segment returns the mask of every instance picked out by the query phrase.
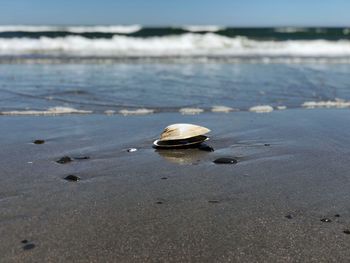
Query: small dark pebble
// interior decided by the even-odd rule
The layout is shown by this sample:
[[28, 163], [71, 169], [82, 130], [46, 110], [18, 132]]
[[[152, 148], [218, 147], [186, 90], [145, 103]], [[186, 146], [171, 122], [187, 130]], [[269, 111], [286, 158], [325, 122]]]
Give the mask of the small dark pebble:
[[43, 140], [36, 140], [32, 142], [35, 144], [43, 144], [46, 142]]
[[24, 244], [28, 243], [28, 240], [25, 239], [20, 242]]
[[337, 218], [341, 216], [339, 214], [335, 214], [334, 217], [338, 217]]
[[57, 163], [62, 164], [68, 163], [72, 161], [72, 160], [69, 156], [65, 156], [56, 161]]
[[34, 244], [25, 244], [27, 245], [23, 246], [23, 249], [26, 250], [30, 250], [36, 247], [35, 246]]
[[160, 178], [163, 180], [167, 180], [169, 178], [165, 177]]
[[210, 146], [206, 145], [200, 145], [198, 148], [198, 149], [203, 151], [214, 152], [214, 148]]
[[232, 158], [219, 158], [215, 160], [214, 159], [214, 163], [219, 164], [236, 164], [238, 161], [236, 159]]
[[319, 221], [323, 222], [327, 222], [328, 223], [333, 222], [328, 218], [323, 218]]
[[209, 203], [219, 203], [219, 200], [208, 200]]
[[73, 157], [74, 159], [79, 160], [86, 160], [91, 158], [88, 156], [76, 156], [78, 157]]
[[265, 143], [264, 146], [270, 146], [270, 144], [269, 143]]
[[64, 179], [68, 181], [72, 181], [76, 182], [80, 180], [81, 179], [77, 176], [73, 175], [69, 175], [64, 178]]
[[347, 229], [343, 231], [343, 233], [348, 234], [350, 234], [350, 230]]
[[293, 218], [292, 215], [286, 215], [285, 217], [288, 219], [292, 219]]
[[163, 204], [163, 202], [161, 201], [157, 201], [156, 204]]

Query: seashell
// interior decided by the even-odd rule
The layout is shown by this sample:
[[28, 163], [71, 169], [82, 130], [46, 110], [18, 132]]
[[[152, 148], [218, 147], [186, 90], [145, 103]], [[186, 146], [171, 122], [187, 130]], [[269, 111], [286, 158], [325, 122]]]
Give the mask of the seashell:
[[188, 146], [192, 146], [203, 142], [209, 139], [205, 134], [211, 131], [204, 127], [196, 125], [190, 124], [174, 124], [165, 128], [161, 135], [159, 140], [154, 141], [154, 145], [158, 147], [169, 148]]
[[190, 138], [206, 134], [206, 133], [210, 132], [210, 130], [204, 127], [196, 125], [190, 124], [184, 124], [180, 123], [182, 124], [174, 124], [169, 126], [165, 128], [160, 137], [160, 141], [171, 140], [181, 140]]

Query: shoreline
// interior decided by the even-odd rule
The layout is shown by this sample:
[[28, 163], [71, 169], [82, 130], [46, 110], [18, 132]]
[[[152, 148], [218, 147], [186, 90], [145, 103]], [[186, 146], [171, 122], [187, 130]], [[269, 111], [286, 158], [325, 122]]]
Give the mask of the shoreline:
[[41, 56], [37, 57], [32, 54], [20, 56], [0, 56], [0, 65], [22, 65], [74, 65], [85, 65], [95, 64], [99, 65], [126, 64], [160, 64], [198, 64], [260, 64], [302, 64], [332, 64], [350, 64], [350, 55], [341, 55], [332, 57], [326, 56], [256, 56], [216, 56], [212, 55], [202, 56], [182, 56], [170, 55], [165, 57], [163, 56], [121, 56], [117, 57], [109, 56], [71, 56], [67, 55], [47, 56]]

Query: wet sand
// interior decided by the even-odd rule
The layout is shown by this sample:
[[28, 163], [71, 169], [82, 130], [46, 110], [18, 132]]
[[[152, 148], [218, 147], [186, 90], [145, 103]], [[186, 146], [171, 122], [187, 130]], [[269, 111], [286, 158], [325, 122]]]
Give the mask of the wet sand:
[[[168, 113], [140, 116], [75, 115], [51, 117], [30, 117], [0, 116], [1, 129], [0, 170], [0, 262], [267, 262], [347, 262], [350, 257], [350, 224], [350, 110], [290, 110], [261, 114], [245, 112], [221, 113], [207, 113], [191, 116], [183, 116], [177, 113]], [[209, 145], [215, 148], [214, 153], [195, 149], [170, 151], [155, 150], [150, 145], [166, 125], [178, 122], [190, 122], [211, 128]], [[221, 157], [235, 157], [238, 164], [214, 164], [214, 160]], [[64, 156], [71, 157], [71, 162], [57, 163]], [[68, 175], [76, 176], [81, 180], [65, 180]], [[128, 148], [137, 148], [137, 151], [127, 152]], [[34, 145], [34, 140], [46, 140]]]

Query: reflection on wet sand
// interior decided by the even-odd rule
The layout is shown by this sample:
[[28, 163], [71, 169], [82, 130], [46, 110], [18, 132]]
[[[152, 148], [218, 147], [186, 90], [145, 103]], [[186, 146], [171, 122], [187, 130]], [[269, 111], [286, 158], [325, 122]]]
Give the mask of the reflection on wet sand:
[[155, 152], [156, 152], [162, 157], [166, 160], [172, 163], [183, 165], [193, 165], [197, 164], [205, 157], [209, 154], [208, 152], [201, 150], [197, 148], [183, 148], [181, 149], [156, 149]]

